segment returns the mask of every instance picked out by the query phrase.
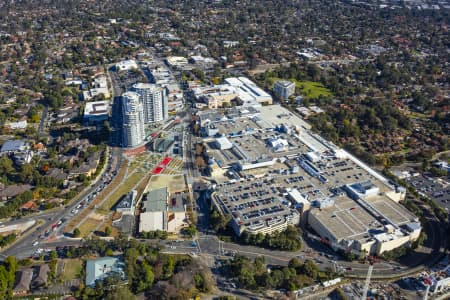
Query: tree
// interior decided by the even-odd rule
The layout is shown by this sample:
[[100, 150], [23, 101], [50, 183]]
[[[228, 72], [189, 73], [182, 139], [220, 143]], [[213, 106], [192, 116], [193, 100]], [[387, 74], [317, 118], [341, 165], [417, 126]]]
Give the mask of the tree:
[[163, 278], [167, 279], [171, 277], [173, 275], [175, 264], [174, 259], [170, 256], [168, 256], [165, 263], [163, 267]]
[[210, 216], [210, 224], [215, 231], [221, 230], [226, 228], [227, 225], [230, 220], [231, 217], [227, 215], [228, 216], [225, 216], [216, 210], [213, 210]]
[[205, 75], [203, 71], [199, 69], [194, 69], [191, 71], [193, 75], [201, 81], [205, 81]]
[[77, 228], [76, 227], [73, 231], [73, 237], [77, 238], [80, 237], [81, 233], [79, 229]]
[[306, 260], [303, 267], [304, 274], [314, 279], [314, 280], [317, 279], [318, 273], [318, 268], [316, 264], [310, 260]]
[[29, 183], [33, 181], [33, 166], [30, 164], [23, 164], [21, 167], [20, 176], [20, 180], [25, 183]]
[[106, 295], [105, 300], [133, 300], [137, 299], [135, 295], [129, 290], [127, 286], [120, 286], [113, 289], [113, 290]]
[[183, 233], [191, 237], [195, 236], [197, 232], [197, 230], [195, 226], [196, 225], [190, 224], [188, 227], [184, 228]]
[[203, 157], [201, 156], [197, 156], [195, 159], [194, 165], [198, 168], [201, 169], [205, 167], [206, 167], [206, 163]]
[[256, 286], [256, 283], [253, 272], [251, 270], [247, 269], [243, 269], [242, 268], [241, 273], [238, 277], [238, 279], [239, 283], [245, 287], [252, 289], [253, 288]]
[[293, 268], [297, 270], [301, 268], [303, 265], [298, 258], [295, 257], [293, 258], [289, 261], [288, 266], [291, 268]]
[[106, 226], [104, 232], [105, 236], [111, 236], [112, 232], [112, 229], [108, 226]]
[[317, 81], [318, 80], [320, 75], [320, 71], [319, 67], [315, 64], [308, 64], [307, 68], [307, 72], [309, 76], [310, 76], [313, 81]]
[[151, 266], [144, 262], [142, 266], [143, 266], [144, 275], [143, 277], [147, 286], [150, 287], [151, 287], [154, 281], [154, 274], [152, 269]]
[[58, 256], [56, 250], [55, 252], [54, 250], [50, 252], [49, 256], [50, 260], [58, 259], [57, 258]]
[[281, 232], [277, 232], [270, 234], [255, 234], [257, 235], [251, 234], [246, 231], [243, 232], [239, 239], [242, 243], [274, 249], [280, 250], [295, 251], [301, 249], [301, 237], [302, 233], [301, 229], [294, 226], [288, 226], [285, 230]]
[[5, 156], [1, 156], [0, 159], [0, 173], [3, 174], [9, 174], [13, 172], [14, 170], [13, 162], [12, 161], [9, 157]]
[[13, 274], [4, 267], [6, 266], [0, 265], [0, 297], [3, 299], [7, 299], [12, 298], [12, 294], [10, 294], [12, 291], [14, 283], [15, 277], [13, 272]]
[[282, 271], [278, 269], [277, 269], [272, 272], [271, 272], [270, 276], [273, 282], [273, 286], [275, 287], [279, 286], [283, 283], [284, 277], [284, 275]]

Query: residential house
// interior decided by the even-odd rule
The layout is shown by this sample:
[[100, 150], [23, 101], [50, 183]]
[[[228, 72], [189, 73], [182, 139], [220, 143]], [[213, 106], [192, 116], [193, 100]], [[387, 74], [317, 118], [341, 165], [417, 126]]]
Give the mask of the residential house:
[[22, 151], [26, 151], [28, 148], [28, 143], [24, 141], [20, 140], [8, 140], [7, 142], [6, 140], [0, 149], [0, 154], [13, 154], [16, 152]]
[[49, 169], [46, 175], [54, 178], [58, 180], [66, 180], [68, 176], [63, 170], [64, 169], [58, 168], [53, 168]]
[[68, 162], [70, 166], [73, 166], [74, 162], [78, 160], [78, 156], [74, 155], [59, 155], [57, 160], [58, 164], [63, 164], [67, 162]]
[[73, 177], [81, 175], [85, 175], [85, 176], [89, 177], [95, 174], [98, 165], [100, 160], [100, 153], [96, 152], [95, 152], [88, 158], [86, 162], [82, 163], [79, 167], [75, 168], [70, 171], [69, 177]]
[[0, 200], [6, 201], [11, 199], [18, 195], [23, 193], [32, 189], [33, 186], [27, 184], [21, 185], [15, 185], [5, 186], [4, 184], [0, 184]]
[[25, 269], [23, 270], [18, 272], [18, 273], [16, 277], [16, 284], [13, 290], [13, 294], [14, 296], [19, 295], [25, 295], [29, 293], [30, 289], [30, 285], [32, 280], [33, 274], [33, 270], [31, 269]]
[[37, 271], [37, 275], [34, 279], [31, 284], [33, 288], [42, 287], [42, 286], [46, 286], [48, 277], [48, 274], [50, 270], [48, 265], [47, 264], [43, 264], [43, 265], [38, 266]]
[[38, 210], [38, 207], [36, 203], [30, 200], [21, 206], [20, 209], [22, 212], [27, 211], [27, 212], [36, 211]]
[[94, 165], [89, 163], [84, 163], [79, 166], [80, 167], [75, 168], [70, 171], [69, 176], [71, 178], [81, 175], [84, 175], [88, 177], [93, 176], [91, 175], [95, 174], [97, 168], [97, 164]]

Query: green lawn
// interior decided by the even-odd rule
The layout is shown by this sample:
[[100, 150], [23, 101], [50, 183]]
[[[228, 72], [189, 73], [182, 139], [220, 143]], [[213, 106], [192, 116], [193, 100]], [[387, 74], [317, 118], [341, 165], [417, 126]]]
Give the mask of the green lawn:
[[65, 259], [64, 261], [64, 265], [62, 277], [63, 281], [75, 279], [79, 277], [81, 273], [83, 266], [82, 260], [78, 259]]
[[80, 237], [86, 237], [92, 232], [96, 229], [95, 228], [101, 224], [102, 220], [98, 219], [94, 219], [89, 217], [81, 224], [80, 225], [78, 228], [80, 231]]
[[114, 205], [122, 196], [126, 194], [133, 189], [136, 184], [146, 175], [140, 172], [136, 172], [131, 175], [132, 176], [129, 175], [128, 177], [111, 195], [97, 210], [98, 213], [103, 214], [107, 214]]
[[321, 96], [332, 96], [332, 92], [321, 84], [322, 83], [307, 81], [296, 81], [296, 86], [300, 88], [303, 95], [311, 99], [316, 99], [320, 97]]
[[[299, 81], [295, 79], [289, 79], [289, 81], [295, 82], [296, 86], [301, 90], [301, 94], [306, 97], [310, 99], [316, 99], [320, 97], [321, 96], [331, 96], [333, 95], [331, 91], [327, 88], [323, 86], [324, 85], [319, 82], [305, 81]], [[271, 82], [272, 82], [271, 86], [278, 80], [282, 80], [279, 78], [270, 78]]]

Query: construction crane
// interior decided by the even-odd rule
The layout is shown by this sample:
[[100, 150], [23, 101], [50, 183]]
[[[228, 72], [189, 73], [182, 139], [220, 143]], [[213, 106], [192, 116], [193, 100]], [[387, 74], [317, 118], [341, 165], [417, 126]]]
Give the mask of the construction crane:
[[[345, 252], [349, 252], [354, 254], [360, 257], [366, 254], [351, 248], [351, 246], [347, 248], [343, 246], [312, 234], [307, 232], [307, 236], [312, 239], [316, 240], [333, 248], [342, 250]], [[376, 257], [372, 256], [368, 256], [369, 265], [367, 274], [363, 291], [361, 299], [366, 300], [369, 287], [371, 279], [374, 266], [373, 266], [376, 261]]]
[[369, 263], [370, 263], [365, 281], [365, 282], [362, 295], [361, 298], [361, 300], [366, 300], [369, 287], [373, 270], [373, 265], [375, 261], [374, 257], [369, 257]]
[[424, 298], [422, 299], [427, 300], [428, 298], [428, 296], [431, 285], [426, 284], [428, 285], [426, 285], [426, 290], [424, 296]]

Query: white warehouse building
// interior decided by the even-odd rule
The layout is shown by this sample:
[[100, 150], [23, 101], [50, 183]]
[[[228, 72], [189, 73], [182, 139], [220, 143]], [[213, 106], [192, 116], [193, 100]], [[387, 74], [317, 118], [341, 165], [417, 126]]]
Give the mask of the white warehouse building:
[[225, 79], [225, 83], [235, 88], [237, 92], [239, 99], [243, 102], [243, 106], [252, 106], [266, 104], [272, 104], [272, 98], [269, 94], [259, 87], [252, 81], [245, 77], [230, 77]]
[[135, 69], [138, 69], [138, 66], [135, 60], [126, 60], [118, 62], [115, 66], [117, 71], [123, 71]]

